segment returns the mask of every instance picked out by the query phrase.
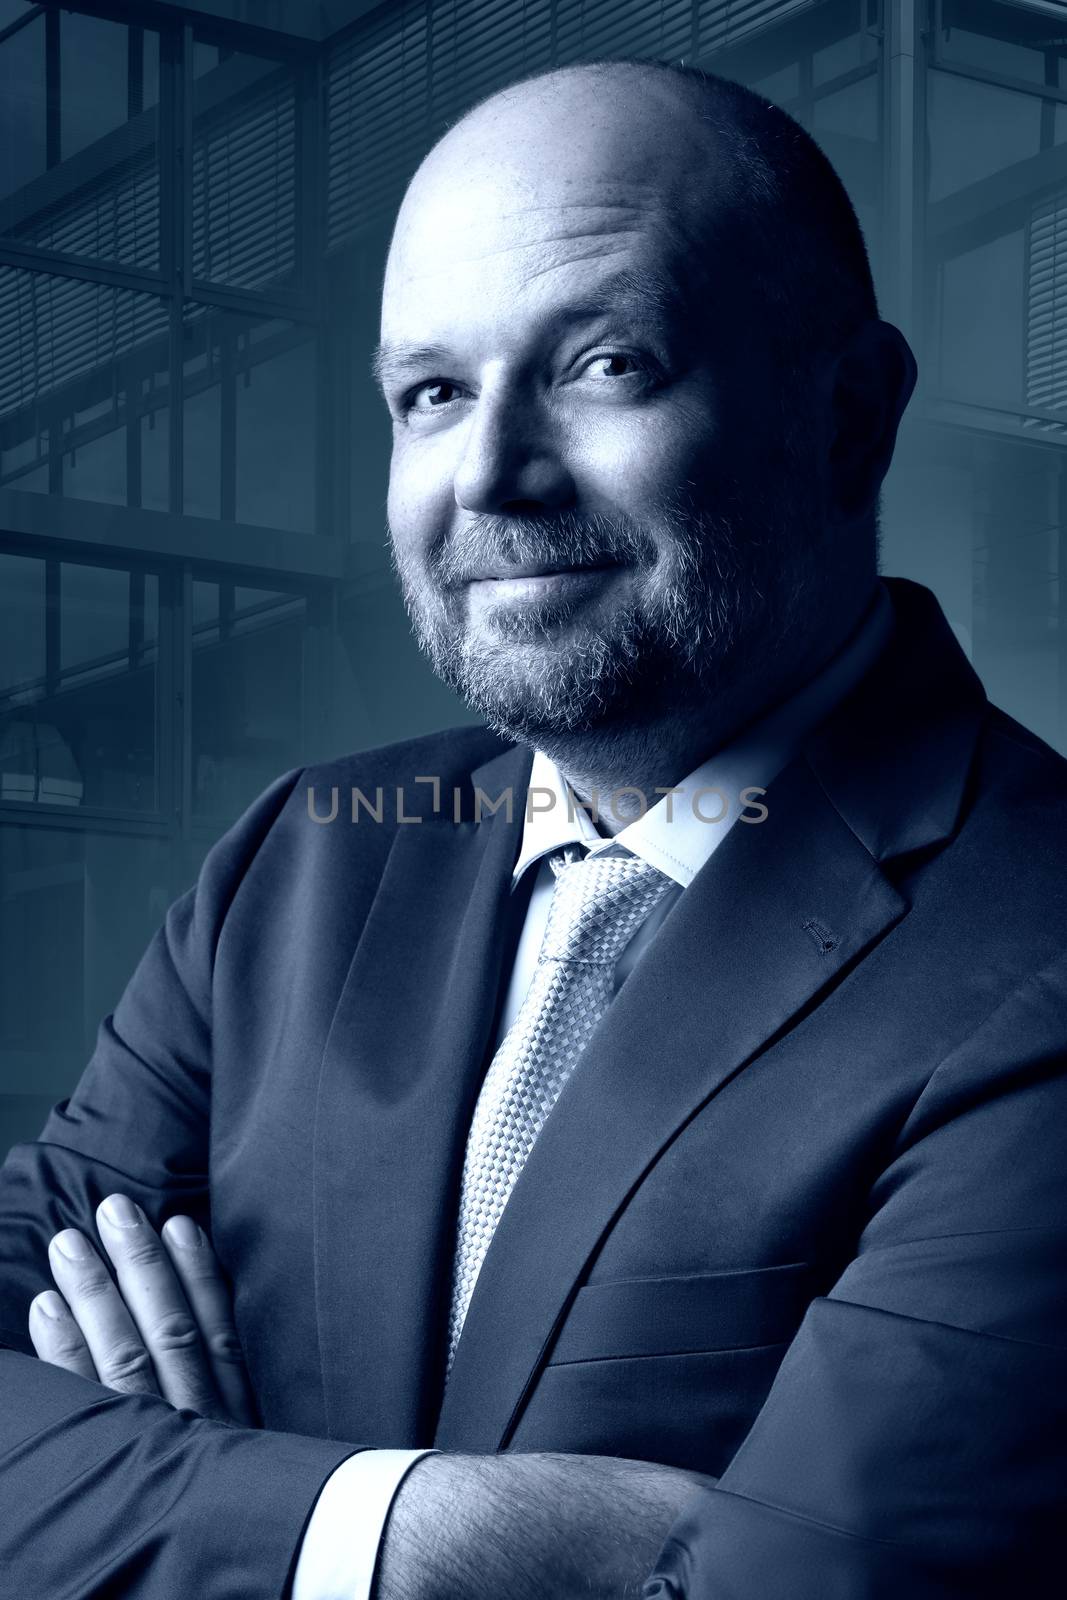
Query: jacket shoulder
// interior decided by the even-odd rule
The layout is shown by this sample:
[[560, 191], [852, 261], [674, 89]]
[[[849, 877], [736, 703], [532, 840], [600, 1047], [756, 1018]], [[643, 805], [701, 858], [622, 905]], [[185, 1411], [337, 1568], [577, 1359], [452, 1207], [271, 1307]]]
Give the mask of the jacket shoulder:
[[464, 785], [476, 769], [513, 747], [483, 725], [454, 727], [430, 734], [349, 753], [306, 767], [303, 776], [308, 784], [360, 788], [411, 784], [422, 777], [438, 779], [443, 789]]
[[1014, 832], [1048, 828], [1054, 833], [1067, 861], [1067, 759], [1043, 739], [1000, 708], [990, 704], [978, 742], [973, 778], [976, 801], [985, 800], [1003, 811], [1005, 826], [1012, 824]]

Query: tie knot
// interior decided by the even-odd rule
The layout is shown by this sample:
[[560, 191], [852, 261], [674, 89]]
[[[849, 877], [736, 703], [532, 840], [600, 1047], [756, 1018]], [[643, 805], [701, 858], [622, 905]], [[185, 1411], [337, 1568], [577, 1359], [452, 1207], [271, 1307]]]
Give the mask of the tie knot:
[[651, 865], [630, 854], [598, 854], [576, 859], [568, 855], [554, 857], [549, 861], [556, 878], [540, 959], [594, 964], [614, 964], [649, 912], [670, 886], [670, 880]]

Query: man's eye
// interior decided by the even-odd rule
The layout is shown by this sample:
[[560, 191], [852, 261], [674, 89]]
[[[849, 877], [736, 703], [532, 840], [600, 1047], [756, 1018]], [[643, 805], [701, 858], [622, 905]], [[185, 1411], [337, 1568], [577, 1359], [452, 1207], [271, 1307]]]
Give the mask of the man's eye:
[[583, 375], [588, 375], [595, 379], [605, 379], [609, 380], [643, 375], [647, 374], [647, 368], [637, 357], [625, 352], [605, 352], [590, 359], [582, 369]]
[[405, 409], [424, 413], [450, 404], [459, 396], [458, 386], [446, 380], [434, 380], [420, 386], [408, 394]]

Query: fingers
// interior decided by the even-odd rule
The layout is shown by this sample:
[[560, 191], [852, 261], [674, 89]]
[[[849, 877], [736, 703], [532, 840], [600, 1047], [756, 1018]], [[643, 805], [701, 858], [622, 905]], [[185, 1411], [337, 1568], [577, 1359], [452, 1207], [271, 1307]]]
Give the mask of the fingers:
[[96, 1366], [81, 1331], [60, 1294], [53, 1289], [39, 1294], [30, 1305], [29, 1332], [37, 1356], [43, 1360], [80, 1376], [99, 1381]]
[[101, 1243], [114, 1271], [114, 1279], [90, 1241], [77, 1229], [66, 1229], [52, 1240], [48, 1254], [58, 1291], [39, 1295], [30, 1308], [30, 1334], [36, 1352], [43, 1359], [124, 1392], [158, 1392], [173, 1405], [247, 1426], [257, 1426], [255, 1407], [234, 1324], [229, 1288], [208, 1238], [191, 1218], [180, 1216], [167, 1222], [162, 1243], [140, 1208], [124, 1194], [112, 1194], [97, 1208], [96, 1219]]
[[[120, 1299], [143, 1348], [161, 1394], [175, 1407], [192, 1409], [206, 1416], [221, 1417], [224, 1413], [197, 1323], [168, 1255], [140, 1207], [123, 1194], [110, 1195], [97, 1209], [96, 1217], [100, 1238], [115, 1271]], [[80, 1316], [78, 1305], [70, 1306], [82, 1328], [99, 1370], [100, 1363], [90, 1330]]]
[[84, 1235], [73, 1229], [65, 1229], [54, 1237], [49, 1246], [49, 1261], [55, 1283], [81, 1333], [99, 1381], [122, 1393], [158, 1393], [151, 1361], [133, 1321], [102, 1260]]
[[198, 1325], [213, 1374], [228, 1415], [243, 1426], [256, 1426], [257, 1419], [249, 1382], [233, 1318], [230, 1290], [209, 1239], [189, 1216], [175, 1216], [164, 1225], [161, 1236], [176, 1274]]

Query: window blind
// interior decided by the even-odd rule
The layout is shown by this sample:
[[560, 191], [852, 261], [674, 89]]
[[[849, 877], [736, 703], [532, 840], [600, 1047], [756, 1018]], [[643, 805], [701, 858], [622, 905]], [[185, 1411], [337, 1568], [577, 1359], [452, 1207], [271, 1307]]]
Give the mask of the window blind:
[[1056, 435], [1067, 435], [1067, 188], [1040, 203], [1032, 213], [1029, 232], [1029, 271], [1026, 350], [1027, 403], [1033, 407], [1064, 412], [1065, 424], [1044, 421], [1031, 424]]
[[114, 361], [155, 340], [166, 340], [167, 314], [162, 302], [154, 296], [34, 271], [0, 266], [0, 418], [95, 370], [109, 368]]
[[290, 279], [296, 264], [296, 96], [291, 71], [254, 58], [234, 55], [197, 81], [197, 105], [194, 125], [192, 175], [192, 259], [194, 278], [247, 289]]
[[59, 202], [44, 207], [14, 230], [16, 238], [43, 248], [152, 271], [158, 269], [159, 233], [159, 174], [155, 149], [113, 167], [87, 187], [80, 188]]

